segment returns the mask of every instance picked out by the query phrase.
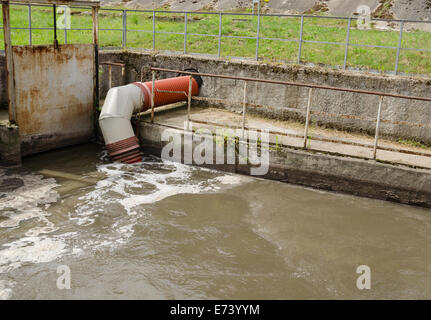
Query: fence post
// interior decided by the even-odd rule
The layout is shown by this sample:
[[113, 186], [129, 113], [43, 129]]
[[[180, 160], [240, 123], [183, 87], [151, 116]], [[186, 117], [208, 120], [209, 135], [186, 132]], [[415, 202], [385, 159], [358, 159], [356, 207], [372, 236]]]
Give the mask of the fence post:
[[153, 50], [155, 50], [155, 40], [156, 42], [155, 35], [155, 21], [156, 17], [155, 15], [155, 11], [153, 11], [152, 25], [153, 39], [152, 38], [153, 42]]
[[304, 134], [303, 147], [306, 148], [307, 148], [308, 135], [310, 118], [311, 110], [311, 105], [313, 88], [310, 88], [309, 91], [308, 101], [306, 113], [306, 120]]
[[221, 55], [221, 46], [222, 30], [222, 13], [220, 13], [219, 16], [219, 27], [218, 44], [218, 56], [220, 59]]
[[246, 118], [246, 112], [247, 94], [247, 86], [248, 82], [246, 81], [244, 81], [243, 98], [243, 103], [242, 120], [242, 137], [244, 137], [245, 126]]
[[398, 74], [398, 70], [399, 62], [400, 52], [402, 44], [403, 30], [404, 25], [404, 21], [401, 21], [400, 26], [400, 30], [398, 43], [396, 57], [395, 72], [394, 72], [396, 76]]
[[304, 17], [305, 16], [301, 15], [301, 19], [300, 32], [299, 47], [298, 52], [298, 56], [297, 63], [300, 64], [301, 60], [302, 47], [303, 35], [303, 29]]
[[67, 12], [65, 7], [64, 10], [64, 43], [67, 44]]
[[190, 116], [191, 110], [192, 92], [192, 76], [190, 76], [189, 79], [188, 99], [187, 119], [189, 123], [191, 119], [191, 114]]
[[376, 160], [376, 154], [378, 146], [379, 131], [381, 119], [381, 112], [383, 101], [384, 96], [380, 96], [379, 99], [379, 104], [376, 122], [375, 138], [373, 150], [373, 159]]
[[348, 20], [347, 32], [346, 39], [345, 49], [344, 60], [343, 69], [346, 70], [347, 62], [348, 53], [349, 45], [350, 35], [351, 21], [351, 17], [349, 17]]
[[126, 32], [127, 34], [127, 28], [126, 24], [127, 20], [127, 14], [126, 10], [123, 10], [122, 13], [122, 46], [124, 49], [127, 45], [127, 37]]
[[187, 23], [188, 19], [187, 12], [185, 12], [185, 18], [184, 16], [185, 21], [184, 26], [184, 54], [188, 53], [187, 52]]
[[16, 123], [16, 109], [15, 94], [14, 71], [13, 57], [12, 48], [11, 36], [10, 21], [10, 9], [9, 2], [2, 2], [3, 27], [4, 41], [4, 47], [6, 62], [6, 70], [9, 72], [6, 72], [7, 84], [8, 101], [9, 121], [12, 123]]
[[151, 123], [155, 122], [154, 121], [154, 110], [155, 92], [155, 84], [156, 72], [154, 71], [152, 71], [152, 87], [151, 104]]
[[109, 89], [113, 88], [112, 87], [112, 65], [108, 65], [108, 77]]
[[28, 4], [28, 16], [29, 32], [29, 44], [32, 45], [32, 24], [31, 19], [32, 21], [31, 14], [31, 4]]
[[259, 46], [260, 30], [260, 17], [261, 19], [260, 12], [260, 1], [259, 3], [259, 8], [258, 15], [257, 28], [256, 45], [256, 58], [257, 62], [259, 58]]

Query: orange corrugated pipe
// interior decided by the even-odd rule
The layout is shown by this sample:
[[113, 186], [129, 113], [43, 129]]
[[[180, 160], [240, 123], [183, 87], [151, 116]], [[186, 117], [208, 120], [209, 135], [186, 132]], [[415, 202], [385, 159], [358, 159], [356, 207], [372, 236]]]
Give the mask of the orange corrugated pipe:
[[[186, 101], [188, 93], [189, 87], [189, 82], [190, 76], [183, 76], [179, 77], [166, 79], [155, 81], [154, 107], [166, 105], [182, 101]], [[145, 83], [137, 82], [133, 83], [142, 89], [144, 96], [144, 103], [142, 108], [142, 112], [151, 108], [152, 82], [150, 81]], [[199, 85], [196, 79], [192, 77], [192, 96], [199, 95]], [[162, 92], [165, 91], [177, 91], [182, 93], [176, 93]]]
[[[146, 83], [138, 82], [120, 87], [111, 88], [105, 100], [99, 120], [100, 125], [111, 160], [126, 163], [134, 163], [142, 161], [139, 148], [139, 142], [133, 131], [130, 121], [132, 113], [141, 112], [151, 108], [152, 82], [144, 82]], [[179, 76], [177, 77], [155, 81], [155, 92], [154, 107], [157, 107], [188, 100], [189, 82], [190, 76]], [[203, 80], [197, 76], [192, 76], [192, 95], [198, 95]], [[143, 97], [139, 94], [141, 90]], [[175, 93], [165, 91], [176, 91]]]

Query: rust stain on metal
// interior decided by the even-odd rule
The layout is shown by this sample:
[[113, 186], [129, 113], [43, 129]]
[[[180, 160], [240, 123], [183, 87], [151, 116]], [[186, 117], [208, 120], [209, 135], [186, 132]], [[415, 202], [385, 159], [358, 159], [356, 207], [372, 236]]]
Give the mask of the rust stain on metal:
[[[93, 79], [95, 70], [94, 59], [95, 52], [93, 44], [81, 44], [77, 45], [60, 45], [57, 50], [53, 45], [43, 46], [13, 46], [14, 60], [14, 71], [16, 99], [17, 123], [20, 128], [20, 135], [23, 142], [30, 141], [35, 136], [63, 137], [69, 135], [74, 136], [78, 135], [89, 136], [93, 131], [93, 125], [94, 83]], [[58, 141], [57, 147], [62, 146], [62, 142]], [[55, 146], [55, 140], [49, 143]]]

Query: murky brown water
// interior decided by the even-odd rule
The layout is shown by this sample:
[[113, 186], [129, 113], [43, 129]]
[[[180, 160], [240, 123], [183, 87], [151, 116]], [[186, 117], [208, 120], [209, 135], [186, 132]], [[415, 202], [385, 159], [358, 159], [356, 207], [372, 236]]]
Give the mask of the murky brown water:
[[[89, 144], [25, 158], [24, 169], [0, 172], [0, 297], [6, 299], [63, 299], [103, 298], [172, 299], [219, 298], [223, 299], [370, 298], [431, 298], [431, 211], [379, 201], [317, 191], [275, 182], [234, 175], [176, 164], [162, 162], [155, 158], [146, 158], [144, 163], [136, 165], [109, 164], [101, 147]], [[356, 286], [356, 267], [367, 264], [371, 269], [371, 290], [358, 290]], [[57, 268], [65, 264], [71, 269], [71, 290], [57, 290]]]

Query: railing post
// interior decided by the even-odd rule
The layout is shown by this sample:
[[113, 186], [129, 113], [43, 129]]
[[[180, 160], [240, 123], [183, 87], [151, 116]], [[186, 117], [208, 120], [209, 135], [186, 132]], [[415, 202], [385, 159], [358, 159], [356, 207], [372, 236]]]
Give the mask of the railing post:
[[67, 12], [65, 7], [64, 10], [64, 43], [67, 44]]
[[127, 44], [127, 14], [126, 10], [123, 10], [122, 13], [122, 47], [125, 48], [126, 48]]
[[219, 16], [219, 27], [218, 44], [218, 56], [220, 59], [221, 55], [221, 47], [222, 31], [222, 13], [220, 13]]
[[2, 2], [3, 27], [4, 41], [4, 46], [6, 62], [6, 69], [8, 101], [9, 121], [12, 123], [16, 123], [16, 109], [15, 94], [14, 73], [14, 69], [13, 58], [11, 37], [10, 24], [10, 11], [9, 2]]
[[189, 79], [188, 97], [188, 102], [187, 117], [188, 123], [191, 119], [191, 114], [190, 116], [191, 110], [192, 92], [192, 76], [190, 76]]
[[109, 89], [113, 88], [112, 87], [112, 66], [110, 65], [108, 65], [108, 77]]
[[349, 47], [350, 35], [351, 21], [351, 17], [349, 17], [348, 20], [347, 32], [346, 39], [345, 49], [344, 60], [343, 69], [346, 70], [347, 62], [348, 53]]
[[155, 122], [154, 121], [154, 110], [155, 92], [155, 84], [156, 72], [154, 71], [152, 71], [152, 87], [151, 104], [151, 123]]
[[155, 34], [155, 25], [156, 27], [155, 20], [156, 20], [155, 11], [153, 11], [152, 26], [153, 40], [152, 38], [153, 42], [153, 49], [154, 51], [156, 46], [154, 45], [156, 44], [155, 41], [156, 41]]
[[378, 146], [379, 131], [380, 127], [381, 117], [381, 111], [384, 97], [382, 96], [380, 96], [379, 100], [379, 104], [376, 122], [375, 138], [373, 152], [373, 159], [376, 160], [376, 154]]
[[298, 54], [297, 63], [300, 64], [301, 60], [302, 47], [303, 35], [303, 31], [304, 17], [305, 16], [301, 15], [300, 36], [299, 43]]
[[99, 24], [98, 13], [99, 7], [92, 7], [92, 31], [94, 50], [95, 60], [94, 89], [94, 121], [97, 121], [97, 111], [99, 107], [99, 51]]
[[401, 21], [400, 26], [400, 30], [398, 42], [396, 57], [395, 70], [394, 72], [396, 76], [398, 74], [398, 70], [399, 62], [400, 52], [402, 44], [403, 30], [404, 25], [404, 21]]
[[185, 13], [184, 22], [185, 20], [184, 25], [184, 54], [188, 53], [187, 52], [187, 25], [188, 17], [187, 12]]
[[260, 30], [260, 1], [259, 4], [258, 18], [257, 23], [257, 28], [256, 45], [256, 59], [258, 62], [259, 56], [259, 46]]
[[245, 126], [246, 118], [246, 113], [247, 95], [247, 86], [248, 82], [246, 81], [244, 81], [243, 96], [243, 102], [242, 119], [242, 137], [244, 137]]
[[32, 45], [32, 24], [31, 20], [32, 20], [31, 14], [32, 16], [31, 9], [31, 4], [28, 4], [28, 17], [29, 33], [29, 45]]
[[303, 147], [306, 148], [307, 148], [308, 136], [309, 126], [311, 111], [311, 105], [313, 88], [310, 88], [309, 91], [308, 101], [307, 105], [306, 116], [306, 120], [304, 134]]

